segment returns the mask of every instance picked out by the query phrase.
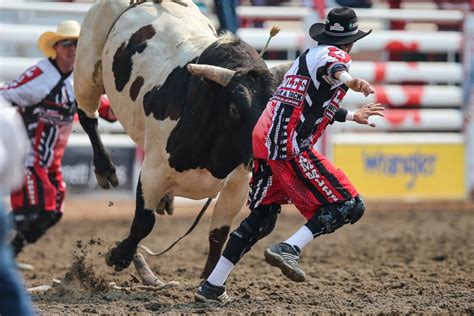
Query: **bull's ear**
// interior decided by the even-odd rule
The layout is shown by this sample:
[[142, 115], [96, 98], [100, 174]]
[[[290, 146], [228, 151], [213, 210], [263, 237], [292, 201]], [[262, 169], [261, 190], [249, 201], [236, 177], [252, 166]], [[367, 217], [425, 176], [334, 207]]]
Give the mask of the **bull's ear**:
[[278, 84], [282, 81], [285, 74], [291, 67], [293, 63], [294, 62], [286, 62], [288, 63], [281, 64], [271, 68], [270, 67], [270, 71]]
[[228, 85], [235, 73], [235, 71], [225, 68], [211, 65], [197, 64], [188, 64], [187, 67], [188, 71], [194, 75], [202, 77], [215, 82], [225, 87]]

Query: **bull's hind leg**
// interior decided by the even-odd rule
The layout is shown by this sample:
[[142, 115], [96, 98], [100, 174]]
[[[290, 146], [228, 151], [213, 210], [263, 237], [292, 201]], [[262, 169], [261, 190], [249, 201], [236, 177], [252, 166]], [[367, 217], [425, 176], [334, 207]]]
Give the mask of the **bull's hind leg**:
[[232, 176], [220, 194], [213, 212], [210, 232], [209, 235], [209, 251], [206, 263], [202, 272], [201, 278], [207, 278], [215, 266], [221, 255], [222, 249], [226, 241], [229, 234], [230, 228], [236, 216], [243, 206], [246, 200], [248, 192], [248, 188], [249, 174], [241, 166]]
[[137, 249], [138, 244], [152, 231], [155, 221], [154, 211], [160, 200], [164, 195], [163, 189], [164, 185], [160, 176], [162, 175], [160, 168], [156, 165], [154, 161], [146, 158], [154, 155], [151, 154], [145, 157], [137, 188], [136, 197], [136, 208], [134, 218], [130, 229], [129, 236], [120, 242], [117, 246], [110, 250], [106, 256], [106, 263], [110, 266], [115, 266], [115, 271], [120, 271], [128, 267], [132, 261]]
[[149, 234], [153, 228], [155, 221], [154, 210], [145, 208], [141, 176], [139, 182], [138, 180], [136, 195], [136, 206], [135, 215], [130, 230], [129, 236], [120, 242], [117, 246], [113, 248], [107, 253], [106, 258], [107, 265], [114, 266], [116, 271], [121, 271], [128, 267], [132, 261], [137, 249], [138, 243]]

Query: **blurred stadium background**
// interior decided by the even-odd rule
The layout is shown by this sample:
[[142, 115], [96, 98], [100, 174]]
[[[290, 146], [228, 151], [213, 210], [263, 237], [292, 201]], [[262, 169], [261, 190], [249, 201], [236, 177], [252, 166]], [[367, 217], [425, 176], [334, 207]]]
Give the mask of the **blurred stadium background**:
[[[474, 1], [461, 1], [388, 0], [372, 2], [372, 8], [357, 8], [361, 29], [374, 29], [372, 36], [357, 43], [353, 55], [352, 73], [376, 84], [376, 94], [367, 100], [350, 92], [344, 101], [345, 107], [354, 108], [370, 101], [382, 102], [387, 109], [385, 118], [373, 119], [378, 128], [374, 129], [350, 123], [334, 125], [317, 146], [345, 172], [368, 200], [466, 200], [474, 196]], [[55, 29], [58, 22], [65, 19], [73, 19], [81, 22], [92, 1], [63, 1], [51, 2], [2, 0], [0, 4], [0, 82], [16, 78], [41, 57], [35, 41], [42, 32]], [[251, 6], [254, 1], [242, 0], [237, 12], [240, 19], [240, 27], [236, 34], [260, 51], [264, 46], [271, 26], [278, 25], [282, 30], [272, 41], [264, 57], [269, 66], [296, 58], [306, 47], [314, 44], [305, 31], [336, 1], [306, 0], [278, 1], [261, 1], [268, 6]], [[63, 168], [69, 196], [86, 195], [110, 196], [111, 191], [99, 191], [94, 177], [89, 141], [77, 122], [63, 163]], [[115, 197], [121, 196], [132, 199], [142, 155], [121, 128], [120, 124], [101, 121], [100, 126], [104, 141], [111, 152], [116, 165], [121, 185], [113, 191]], [[212, 0], [197, 0], [199, 7], [218, 26]]]

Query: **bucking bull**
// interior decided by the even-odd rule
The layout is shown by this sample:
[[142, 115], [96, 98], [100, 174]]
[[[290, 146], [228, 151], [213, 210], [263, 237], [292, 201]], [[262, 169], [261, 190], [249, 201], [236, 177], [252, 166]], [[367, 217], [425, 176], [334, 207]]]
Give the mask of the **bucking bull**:
[[214, 27], [191, 0], [157, 1], [130, 5], [128, 0], [99, 0], [91, 7], [84, 20], [78, 44], [74, 76], [75, 92], [79, 107], [80, 122], [92, 142], [96, 178], [102, 189], [118, 185], [115, 168], [101, 140], [98, 130], [97, 111], [101, 94], [107, 93], [114, 112], [127, 133], [145, 153], [144, 159], [136, 191], [136, 209], [129, 235], [109, 251], [106, 257], [107, 264], [119, 272], [131, 264], [139, 244], [151, 231], [155, 222], [155, 211], [160, 214], [172, 213], [174, 196], [200, 199], [219, 196], [214, 209], [209, 237], [209, 253], [201, 277], [207, 277], [218, 260], [235, 216], [245, 203], [248, 192], [249, 173], [245, 167], [251, 160], [251, 132], [258, 118], [289, 65], [284, 65], [269, 69], [254, 48], [231, 34], [218, 36]]

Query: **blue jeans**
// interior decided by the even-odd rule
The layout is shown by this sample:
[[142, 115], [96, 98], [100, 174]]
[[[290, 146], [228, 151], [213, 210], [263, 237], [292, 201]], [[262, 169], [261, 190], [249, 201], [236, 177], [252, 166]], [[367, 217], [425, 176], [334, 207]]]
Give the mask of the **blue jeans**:
[[216, 11], [220, 25], [220, 30], [222, 31], [227, 30], [235, 34], [239, 26], [239, 20], [236, 13], [236, 7], [238, 6], [239, 0], [214, 0]]
[[10, 227], [10, 220], [6, 213], [0, 199], [0, 315], [5, 316], [14, 316], [18, 315], [23, 316], [35, 315], [29, 295], [27, 294], [21, 281], [21, 277], [15, 266], [12, 252], [5, 239]]

